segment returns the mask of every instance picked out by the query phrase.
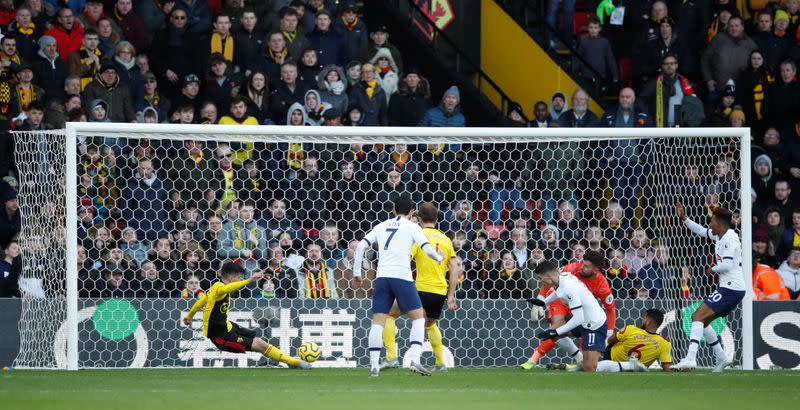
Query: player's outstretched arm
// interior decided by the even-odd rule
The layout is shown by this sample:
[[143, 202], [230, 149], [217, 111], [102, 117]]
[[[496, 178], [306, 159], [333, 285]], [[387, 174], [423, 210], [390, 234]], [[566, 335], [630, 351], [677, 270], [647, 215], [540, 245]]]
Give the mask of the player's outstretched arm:
[[195, 303], [190, 310], [187, 316], [183, 319], [183, 323], [187, 326], [191, 326], [192, 320], [195, 314], [201, 309], [205, 306], [207, 299], [207, 294], [203, 293], [200, 297]]
[[250, 278], [220, 286], [217, 292], [218, 296], [223, 296], [231, 293], [244, 287], [250, 283], [254, 283], [258, 281], [263, 278], [264, 272], [262, 271], [258, 271], [253, 274]]
[[700, 236], [706, 237], [710, 239], [719, 239], [712, 234], [709, 229], [700, 225], [688, 218], [685, 212], [685, 208], [681, 202], [676, 202], [676, 214], [691, 231], [697, 235]]

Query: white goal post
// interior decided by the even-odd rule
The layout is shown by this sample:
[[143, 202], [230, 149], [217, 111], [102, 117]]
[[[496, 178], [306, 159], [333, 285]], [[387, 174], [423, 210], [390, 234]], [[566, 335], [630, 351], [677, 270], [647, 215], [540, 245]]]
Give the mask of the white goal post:
[[[736, 348], [741, 349], [740, 364], [743, 369], [752, 370], [754, 365], [753, 348], [753, 303], [750, 271], [752, 264], [752, 227], [750, 186], [751, 178], [750, 128], [744, 128], [544, 128], [422, 128], [400, 127], [323, 127], [151, 124], [93, 123], [67, 123], [64, 142], [65, 164], [66, 253], [65, 258], [66, 362], [62, 368], [75, 371], [83, 367], [80, 363], [79, 327], [78, 214], [73, 211], [79, 208], [80, 155], [78, 151], [78, 140], [87, 136], [102, 136], [126, 139], [143, 138], [176, 142], [192, 140], [214, 143], [227, 142], [339, 144], [403, 144], [423, 146], [429, 144], [462, 144], [466, 146], [480, 146], [517, 147], [503, 150], [520, 149], [514, 158], [528, 159], [532, 151], [545, 150], [548, 143], [574, 142], [594, 147], [613, 141], [636, 140], [658, 140], [680, 147], [669, 151], [672, 158], [682, 159], [694, 151], [692, 146], [700, 141], [727, 141], [736, 157], [733, 162], [738, 163], [738, 192], [732, 193], [736, 198], [741, 221], [740, 230], [742, 241], [742, 262], [747, 292], [742, 304]], [[672, 204], [663, 203], [671, 191], [677, 194], [681, 175], [674, 174], [657, 181], [651, 189], [660, 190], [661, 203], [656, 199], [651, 200], [662, 208]], [[713, 163], [725, 150], [711, 151], [699, 160], [703, 167], [713, 169]], [[653, 218], [652, 226], [657, 226], [662, 210], [656, 212], [641, 204], [644, 214], [636, 218]], [[679, 237], [673, 243], [684, 244], [692, 234], [686, 230], [676, 233]], [[597, 204], [595, 208], [581, 210], [588, 213], [599, 214], [601, 210]], [[614, 187], [590, 187], [601, 192], [610, 192]], [[512, 363], [510, 359], [488, 365], [507, 365]], [[596, 172], [604, 174], [611, 169], [597, 167]], [[455, 191], [462, 181], [454, 180], [452, 185]], [[676, 351], [674, 355], [677, 361], [683, 354]], [[685, 252], [679, 247], [672, 252]], [[602, 148], [595, 148], [597, 157]], [[21, 184], [26, 179], [21, 174]]]

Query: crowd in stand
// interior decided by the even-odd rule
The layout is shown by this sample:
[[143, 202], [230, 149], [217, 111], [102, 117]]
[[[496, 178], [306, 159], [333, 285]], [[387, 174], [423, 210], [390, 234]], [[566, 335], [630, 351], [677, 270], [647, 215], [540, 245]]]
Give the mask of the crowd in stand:
[[[361, 290], [349, 287], [356, 242], [373, 223], [390, 217], [392, 199], [405, 191], [441, 210], [440, 229], [451, 237], [464, 267], [460, 297], [499, 299], [519, 298], [530, 294], [532, 270], [544, 258], [563, 264], [579, 260], [588, 248], [607, 254], [607, 275], [617, 298], [686, 298], [703, 296], [714, 280], [705, 274], [710, 245], [700, 240], [666, 243], [652, 213], [659, 205], [649, 189], [653, 163], [651, 143], [633, 140], [596, 144], [557, 141], [548, 145], [425, 145], [175, 142], [98, 137], [79, 140], [79, 291], [81, 297], [195, 297], [210, 285], [221, 262], [232, 258], [250, 271], [267, 270], [267, 279], [241, 291], [249, 298], [362, 298], [370, 296], [370, 279]], [[434, 102], [428, 83], [412, 61], [389, 42], [388, 28], [380, 24], [365, 25], [356, 2], [207, 0], [94, 0], [63, 2], [0, 0], [0, 70], [0, 124], [10, 130], [61, 129], [66, 121], [287, 125], [300, 126], [416, 126], [463, 127], [469, 123], [460, 112], [460, 91], [453, 86]], [[754, 131], [754, 258], [777, 268], [793, 298], [800, 292], [800, 90], [791, 56], [796, 47], [798, 1], [764, 4], [767, 11], [786, 47], [768, 52], [758, 41], [764, 11], [748, 16], [724, 0], [710, 8], [707, 22], [688, 9], [693, 2], [651, 2], [649, 14], [626, 13], [622, 27], [591, 18], [587, 36], [576, 43], [593, 68], [580, 71], [585, 77], [602, 73], [622, 83], [618, 104], [599, 118], [588, 110], [589, 95], [581, 89], [554, 93], [550, 102], [536, 102], [531, 122], [522, 122], [524, 108], [513, 103], [502, 126], [557, 127], [750, 126]], [[0, 220], [0, 242], [5, 250], [0, 295], [18, 294], [19, 256], [47, 258], [64, 233], [38, 239], [36, 249], [21, 249], [15, 239], [20, 230], [13, 136], [4, 131], [0, 154], [0, 175], [6, 214]], [[683, 196], [691, 217], [701, 222], [716, 205], [737, 209], [739, 165], [732, 156], [721, 154], [708, 169], [692, 165], [681, 168]], [[628, 55], [634, 63], [633, 79], [620, 77], [617, 62]], [[42, 295], [58, 296], [65, 286], [44, 281]], [[610, 200], [600, 200], [604, 181], [614, 190]], [[366, 258], [367, 278], [374, 276], [374, 258]], [[636, 39], [636, 46], [617, 42], [617, 38]], [[45, 208], [59, 208], [56, 197]], [[717, 147], [696, 153], [725, 152]]]

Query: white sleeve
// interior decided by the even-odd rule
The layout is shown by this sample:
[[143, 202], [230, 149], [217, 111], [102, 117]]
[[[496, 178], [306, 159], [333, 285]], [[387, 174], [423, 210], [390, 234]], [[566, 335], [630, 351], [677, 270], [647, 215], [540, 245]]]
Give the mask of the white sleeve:
[[739, 267], [735, 265], [735, 255], [737, 248], [733, 242], [729, 240], [725, 240], [723, 241], [719, 255], [723, 259], [710, 269], [714, 272], [720, 274], [726, 273]]
[[370, 246], [370, 242], [365, 238], [360, 241], [355, 251], [354, 256], [353, 277], [361, 277], [361, 272], [364, 254], [364, 251]]
[[417, 225], [412, 225], [412, 232], [413, 238], [421, 250], [425, 252], [426, 255], [437, 262], [441, 262], [443, 258], [433, 247], [429, 242], [422, 229]]
[[584, 322], [584, 310], [580, 300], [575, 294], [572, 294], [569, 301], [569, 305], [570, 311], [572, 316], [568, 322], [561, 326], [556, 329], [556, 332], [560, 335], [567, 333], [579, 325]]
[[718, 240], [719, 238], [712, 234], [710, 229], [704, 227], [700, 225], [688, 218], [684, 219], [684, 224], [694, 233], [699, 236], [705, 237], [709, 239]]
[[555, 291], [544, 297], [538, 296], [539, 299], [543, 300], [546, 304], [550, 304], [555, 301], [558, 297]]

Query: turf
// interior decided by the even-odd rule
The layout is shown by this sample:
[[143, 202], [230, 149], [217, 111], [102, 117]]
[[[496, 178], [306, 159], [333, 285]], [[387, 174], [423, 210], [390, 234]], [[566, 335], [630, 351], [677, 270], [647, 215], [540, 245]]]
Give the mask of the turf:
[[634, 408], [653, 409], [753, 409], [761, 407], [765, 410], [797, 408], [800, 401], [800, 373], [788, 371], [751, 372], [733, 371], [722, 374], [699, 372], [678, 374], [644, 373], [610, 374], [588, 374], [547, 371], [526, 372], [514, 369], [476, 370], [459, 369], [425, 378], [402, 370], [386, 371], [378, 378], [370, 378], [366, 369], [350, 370], [319, 369], [308, 371], [276, 369], [171, 369], [167, 370], [83, 370], [78, 372], [34, 371], [14, 370], [0, 374], [0, 408], [7, 409], [205, 409], [380, 409], [420, 410], [425, 409], [514, 409], [518, 408], [620, 409]]

